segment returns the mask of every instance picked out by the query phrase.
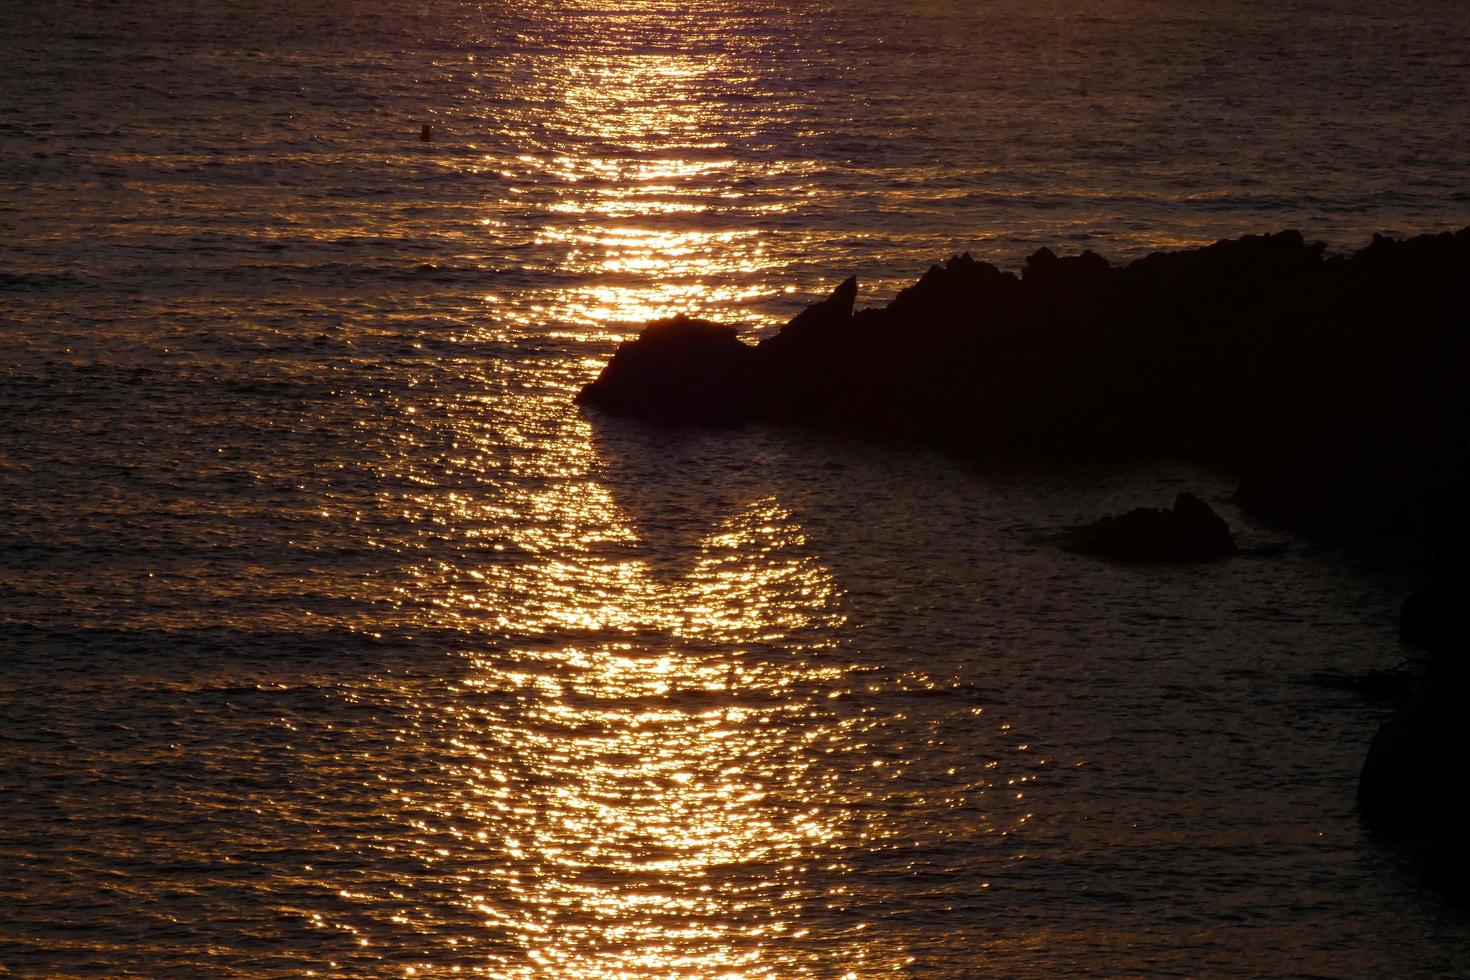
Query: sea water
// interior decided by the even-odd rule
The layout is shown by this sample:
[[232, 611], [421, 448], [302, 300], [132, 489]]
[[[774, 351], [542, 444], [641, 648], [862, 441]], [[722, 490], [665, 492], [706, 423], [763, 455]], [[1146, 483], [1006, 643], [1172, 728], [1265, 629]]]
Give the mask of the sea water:
[[[1470, 26], [1459, 3], [1046, 0], [784, 3], [762, 0], [608, 2], [61, 0], [0, 7], [0, 974], [113, 977], [932, 977], [1102, 975], [1446, 975], [1470, 972], [1470, 927], [1422, 886], [1401, 853], [1369, 838], [1353, 808], [1357, 769], [1384, 709], [1319, 681], [1402, 661], [1393, 615], [1412, 575], [1254, 521], [1229, 505], [1232, 476], [1181, 463], [1079, 469], [982, 464], [796, 430], [666, 431], [578, 411], [570, 399], [644, 319], [687, 311], [766, 333], [854, 272], [866, 305], [882, 303], [932, 263], [960, 250], [1014, 268], [1034, 249], [1095, 250], [1114, 260], [1287, 226], [1334, 245], [1470, 224]], [[1055, 531], [1190, 488], [1228, 517], [1246, 553], [1193, 568], [1120, 567], [1058, 550]]]

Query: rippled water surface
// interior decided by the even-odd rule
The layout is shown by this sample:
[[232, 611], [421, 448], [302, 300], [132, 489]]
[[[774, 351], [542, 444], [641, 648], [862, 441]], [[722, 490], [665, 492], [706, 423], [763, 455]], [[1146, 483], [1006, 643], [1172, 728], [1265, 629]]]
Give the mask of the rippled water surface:
[[[1377, 231], [1435, 231], [1470, 223], [1470, 26], [1459, 3], [1047, 2], [562, 2], [65, 0], [0, 6], [0, 798], [0, 975], [136, 977], [929, 977], [1102, 975], [1445, 975], [1470, 973], [1470, 928], [1362, 831], [1351, 801], [1358, 765], [1381, 711], [1312, 678], [1399, 662], [1392, 624], [1404, 576], [1259, 526], [1229, 506], [1230, 477], [1181, 465], [1067, 471], [964, 465], [911, 448], [853, 443], [798, 431], [664, 432], [577, 411], [569, 399], [642, 319], [685, 309], [766, 331], [854, 271], [872, 303], [959, 249], [1011, 266], [1039, 245], [1115, 257], [1290, 225], [1345, 247]], [[1054, 530], [1189, 486], [1219, 505], [1250, 550], [1234, 560], [1180, 570], [1117, 567], [1057, 551]]]

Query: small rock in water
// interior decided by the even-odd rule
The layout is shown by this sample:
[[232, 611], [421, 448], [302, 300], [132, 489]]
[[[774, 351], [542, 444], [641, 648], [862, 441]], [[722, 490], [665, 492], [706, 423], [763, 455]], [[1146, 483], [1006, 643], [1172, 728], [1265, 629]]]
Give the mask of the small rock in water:
[[1235, 546], [1228, 524], [1197, 496], [1188, 492], [1180, 492], [1172, 509], [1140, 508], [1121, 515], [1106, 517], [1076, 533], [1068, 543], [1069, 550], [1127, 561], [1161, 561], [1184, 562], [1211, 559], [1234, 554]]

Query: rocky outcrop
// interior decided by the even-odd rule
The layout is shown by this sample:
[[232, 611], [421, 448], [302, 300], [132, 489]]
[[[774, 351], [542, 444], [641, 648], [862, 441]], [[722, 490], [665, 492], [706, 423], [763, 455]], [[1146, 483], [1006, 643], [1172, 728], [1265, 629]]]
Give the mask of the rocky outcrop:
[[1192, 493], [1179, 493], [1172, 509], [1139, 508], [1118, 516], [1107, 517], [1077, 532], [1066, 542], [1070, 550], [1125, 561], [1158, 562], [1184, 562], [1214, 559], [1234, 554], [1235, 546], [1228, 524], [1203, 501]]
[[1470, 426], [1470, 230], [1398, 241], [1381, 237], [1353, 255], [1330, 256], [1295, 232], [1245, 237], [1114, 266], [1093, 252], [1062, 258], [1043, 248], [1016, 274], [963, 255], [933, 267], [885, 308], [853, 313], [854, 279], [754, 347], [696, 321], [664, 321], [623, 347], [580, 400], [618, 413], [667, 422], [795, 421], [918, 440], [970, 455], [1084, 459], [1188, 458], [1235, 468], [1246, 476], [1237, 496], [1243, 504], [1284, 521], [1358, 534], [1410, 535], [1445, 550], [1470, 544]]
[[735, 328], [681, 316], [650, 323], [635, 340], [621, 345], [600, 377], [580, 391], [577, 401], [597, 405], [615, 413], [664, 423], [731, 424], [742, 420], [750, 414], [751, 388], [749, 380], [755, 351], [737, 338]]

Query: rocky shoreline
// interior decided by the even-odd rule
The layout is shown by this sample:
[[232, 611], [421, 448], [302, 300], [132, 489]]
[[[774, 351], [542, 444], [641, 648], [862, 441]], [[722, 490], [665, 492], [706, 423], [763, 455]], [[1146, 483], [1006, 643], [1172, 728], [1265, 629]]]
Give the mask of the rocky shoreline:
[[[854, 311], [858, 283], [852, 278], [758, 344], [746, 344], [732, 327], [681, 317], [655, 322], [623, 346], [577, 400], [613, 413], [665, 424], [728, 425], [754, 421], [801, 423], [931, 444], [969, 457], [1092, 460], [1191, 459], [1241, 473], [1237, 502], [1288, 526], [1378, 542], [1437, 561], [1447, 580], [1405, 606], [1404, 637], [1434, 651], [1429, 668], [1398, 696], [1398, 709], [1374, 737], [1359, 785], [1359, 807], [1371, 828], [1409, 841], [1423, 856], [1426, 878], [1456, 899], [1470, 900], [1470, 848], [1461, 829], [1470, 791], [1442, 774], [1457, 771], [1470, 742], [1470, 730], [1455, 707], [1470, 693], [1470, 671], [1461, 666], [1470, 632], [1470, 595], [1457, 570], [1470, 539], [1470, 230], [1397, 240], [1381, 237], [1352, 254], [1334, 255], [1292, 231], [1240, 238], [1115, 266], [1092, 252], [1062, 258], [1043, 248], [1016, 275], [963, 254], [931, 269], [884, 308]], [[1183, 493], [1172, 510], [1141, 509], [1080, 530], [1069, 547], [1120, 560], [1199, 560], [1233, 551], [1228, 529], [1201, 501]]]

